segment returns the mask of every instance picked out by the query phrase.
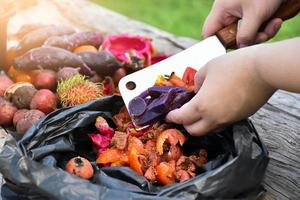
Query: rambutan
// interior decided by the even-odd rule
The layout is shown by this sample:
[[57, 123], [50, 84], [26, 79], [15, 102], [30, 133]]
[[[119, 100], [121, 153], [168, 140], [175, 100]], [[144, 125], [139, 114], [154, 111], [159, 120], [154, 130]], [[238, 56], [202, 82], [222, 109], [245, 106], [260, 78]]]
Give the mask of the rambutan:
[[62, 106], [62, 107], [66, 107], [73, 106], [85, 103], [103, 97], [103, 88], [101, 83], [94, 83], [88, 80], [85, 76], [78, 74], [77, 74], [65, 80], [59, 81], [58, 85], [57, 90], [58, 97]]

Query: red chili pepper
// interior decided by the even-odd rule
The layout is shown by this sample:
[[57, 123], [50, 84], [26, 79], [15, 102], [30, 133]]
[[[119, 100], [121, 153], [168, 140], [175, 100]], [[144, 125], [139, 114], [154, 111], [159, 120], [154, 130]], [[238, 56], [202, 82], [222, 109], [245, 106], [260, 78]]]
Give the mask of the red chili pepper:
[[185, 81], [186, 85], [191, 86], [195, 85], [194, 84], [194, 78], [197, 71], [193, 68], [191, 67], [187, 67], [183, 75], [183, 78], [182, 79], [184, 83]]

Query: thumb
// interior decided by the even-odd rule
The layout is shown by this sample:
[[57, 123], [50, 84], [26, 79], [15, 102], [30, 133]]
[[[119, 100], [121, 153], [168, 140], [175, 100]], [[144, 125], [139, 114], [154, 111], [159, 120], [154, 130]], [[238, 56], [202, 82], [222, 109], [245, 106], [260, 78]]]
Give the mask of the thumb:
[[246, 12], [245, 13], [239, 25], [237, 35], [237, 44], [240, 48], [251, 45], [255, 42], [256, 36], [260, 26], [261, 26], [262, 22], [262, 20], [255, 16], [254, 16], [248, 12], [250, 11]]
[[202, 31], [202, 35], [205, 39], [206, 38], [213, 35], [223, 27], [223, 19], [220, 13], [220, 12], [215, 11], [214, 7], [211, 12], [206, 19], [203, 26]]

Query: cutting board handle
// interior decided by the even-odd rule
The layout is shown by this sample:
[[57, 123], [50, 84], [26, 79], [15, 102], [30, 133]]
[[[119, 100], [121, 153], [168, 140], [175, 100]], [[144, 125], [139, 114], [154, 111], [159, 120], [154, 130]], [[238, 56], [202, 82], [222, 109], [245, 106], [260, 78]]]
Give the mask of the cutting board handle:
[[[282, 20], [286, 20], [291, 18], [295, 16], [299, 13], [300, 9], [300, 0], [288, 0], [284, 2], [270, 19], [277, 18], [281, 18]], [[237, 22], [234, 22], [217, 32], [217, 34], [216, 34], [219, 39], [227, 49], [229, 49], [236, 48], [236, 44], [237, 26]], [[262, 26], [261, 29], [263, 29], [267, 23], [266, 21]]]

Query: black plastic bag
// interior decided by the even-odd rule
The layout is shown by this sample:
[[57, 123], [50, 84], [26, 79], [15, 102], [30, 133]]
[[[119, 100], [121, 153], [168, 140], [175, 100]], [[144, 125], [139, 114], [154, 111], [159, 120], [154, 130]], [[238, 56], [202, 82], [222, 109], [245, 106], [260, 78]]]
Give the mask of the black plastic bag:
[[99, 169], [93, 162], [96, 172], [91, 181], [84, 180], [68, 173], [61, 169], [71, 157], [79, 155], [95, 161], [95, 155], [91, 153], [92, 143], [86, 134], [95, 131], [94, 124], [96, 117], [100, 115], [106, 118], [112, 127], [113, 125], [112, 116], [117, 113], [124, 104], [119, 96], [113, 96], [71, 108], [61, 109], [50, 114], [33, 126], [17, 144], [13, 137], [8, 138], [0, 154], [0, 171], [6, 181], [1, 190], [2, 196], [7, 199], [55, 199], [64, 200], [105, 199], [201, 199], [240, 198], [255, 199], [261, 190], [261, 184], [269, 158], [265, 147], [260, 140], [250, 121], [243, 121], [236, 124], [219, 134], [201, 137], [188, 137], [183, 149], [187, 153], [203, 147], [207, 150], [209, 160], [199, 175], [187, 181], [162, 187], [152, 185], [143, 177], [138, 175], [128, 167], [109, 167]]

